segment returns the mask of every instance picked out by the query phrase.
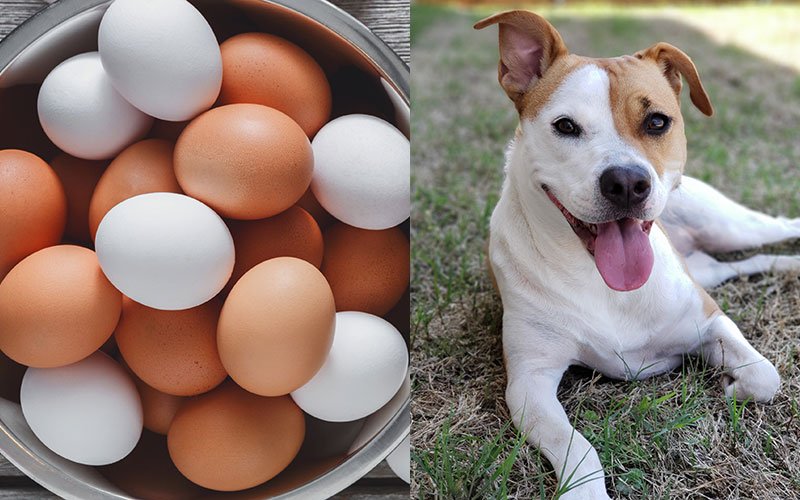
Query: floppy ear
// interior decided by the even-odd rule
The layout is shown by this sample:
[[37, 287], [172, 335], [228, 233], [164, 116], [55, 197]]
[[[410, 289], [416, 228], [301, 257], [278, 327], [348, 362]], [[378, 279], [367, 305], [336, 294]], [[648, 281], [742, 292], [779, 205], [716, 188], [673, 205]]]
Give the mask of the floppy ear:
[[637, 52], [634, 56], [640, 59], [650, 59], [656, 62], [661, 69], [664, 76], [672, 87], [675, 93], [679, 98], [682, 86], [681, 75], [685, 78], [689, 86], [691, 100], [696, 107], [707, 116], [713, 115], [713, 107], [700, 79], [695, 66], [690, 58], [679, 49], [665, 42], [660, 42], [647, 49]]
[[508, 11], [491, 16], [475, 24], [474, 29], [481, 29], [494, 24], [499, 24], [499, 43], [500, 59], [498, 67], [498, 80], [509, 97], [518, 105], [525, 92], [538, 81], [557, 58], [566, 55], [568, 52], [559, 34], [551, 24], [539, 15], [525, 11]]

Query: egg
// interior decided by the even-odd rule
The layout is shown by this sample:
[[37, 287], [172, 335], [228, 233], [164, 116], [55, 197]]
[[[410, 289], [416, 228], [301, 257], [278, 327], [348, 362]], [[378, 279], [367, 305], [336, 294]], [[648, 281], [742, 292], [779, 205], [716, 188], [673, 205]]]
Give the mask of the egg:
[[387, 456], [386, 460], [392, 471], [405, 482], [410, 484], [410, 435], [405, 437], [405, 438], [396, 449]]
[[305, 429], [303, 413], [289, 396], [273, 397], [261, 397], [248, 392], [229, 382], [211, 392], [186, 401], [179, 410], [173, 421], [168, 434], [168, 447], [171, 458], [182, 474], [195, 483], [207, 488], [220, 491], [238, 491], [256, 486], [270, 479], [286, 468], [297, 454], [303, 441]]
[[80, 361], [99, 349], [112, 334], [120, 317], [121, 295], [103, 275], [94, 252], [86, 248], [69, 245], [60, 245], [38, 251], [16, 265], [0, 284], [0, 348], [8, 357], [22, 364], [39, 368], [49, 368], [62, 366]]
[[53, 169], [59, 177], [66, 193], [67, 205], [67, 222], [64, 236], [71, 241], [82, 244], [90, 244], [92, 241], [89, 229], [89, 205], [95, 188], [100, 178], [108, 165], [108, 161], [96, 160], [86, 160], [74, 157], [65, 153], [61, 153], [52, 160], [51, 165]]
[[386, 314], [398, 303], [409, 283], [410, 275], [410, 247], [408, 239], [398, 227], [379, 231], [369, 231], [339, 223], [326, 230], [324, 237], [325, 246], [322, 270], [333, 291], [336, 302], [337, 311], [353, 310], [367, 312], [381, 316]]
[[228, 226], [231, 231], [236, 251], [234, 270], [228, 286], [232, 287], [244, 273], [264, 261], [277, 257], [286, 256], [295, 257], [306, 261], [319, 268], [322, 262], [323, 250], [322, 234], [315, 220], [304, 210], [296, 205], [281, 213], [270, 218], [253, 221], [228, 220]]
[[133, 372], [148, 385], [159, 391], [175, 396], [190, 396], [207, 392], [221, 383], [228, 376], [219, 358], [216, 340], [217, 323], [222, 305], [221, 300], [213, 299], [200, 306], [180, 311], [163, 311], [144, 306], [126, 297], [123, 301], [122, 315], [115, 331], [115, 338], [122, 357]]
[[152, 125], [153, 120], [130, 104], [114, 89], [96, 51], [77, 55], [61, 63], [47, 76], [40, 89], [37, 105], [40, 123], [49, 138], [62, 150], [79, 158], [97, 160], [112, 158], [124, 148], [145, 135]]
[[103, 64], [114, 86], [121, 95], [140, 110], [161, 120], [178, 121], [190, 119], [211, 107], [218, 96], [222, 79], [222, 64], [219, 47], [213, 32], [203, 16], [186, 0], [115, 0], [103, 15], [98, 34], [98, 45]]
[[136, 377], [132, 377], [137, 388], [141, 400], [143, 415], [143, 424], [146, 429], [157, 434], [166, 435], [174, 417], [181, 405], [185, 400], [185, 398], [164, 393], [157, 390], [151, 387]]
[[98, 227], [95, 244], [100, 264], [107, 277], [122, 293], [143, 305], [161, 310], [179, 310], [192, 308], [208, 301], [223, 289], [231, 274], [234, 263], [234, 246], [230, 233], [223, 220], [212, 210], [201, 202], [183, 195], [171, 193], [150, 193], [136, 196], [119, 203], [106, 214]]
[[224, 217], [236, 219], [258, 219], [273, 216], [292, 206], [303, 194], [310, 184], [313, 167], [313, 155], [309, 141], [301, 128], [291, 118], [277, 110], [256, 104], [233, 104], [210, 110], [192, 121], [180, 136], [175, 148], [174, 166], [178, 182], [185, 193], [206, 203]]
[[331, 89], [323, 70], [311, 56], [298, 46], [282, 38], [266, 33], [242, 33], [227, 40], [220, 46], [223, 68], [223, 77], [219, 100], [220, 104], [247, 103], [260, 104], [274, 108], [286, 114], [299, 124], [310, 138], [328, 121], [331, 110]]
[[58, 244], [62, 237], [66, 222], [67, 202], [64, 190], [57, 175], [50, 166], [37, 156], [21, 150], [1, 150], [0, 155], [0, 213], [2, 217], [0, 230], [0, 281], [16, 264], [29, 255], [44, 248]]
[[319, 419], [334, 422], [352, 421], [366, 416], [378, 410], [392, 398], [402, 385], [406, 374], [409, 357], [405, 342], [399, 332], [389, 323], [379, 317], [360, 312], [347, 311], [336, 313], [336, 331], [329, 355], [323, 366], [309, 382], [291, 393], [292, 398], [305, 412]]
[[156, 192], [182, 193], [173, 170], [173, 152], [174, 144], [165, 140], [155, 139], [146, 139], [133, 144], [120, 153], [111, 163], [98, 182], [90, 202], [88, 220], [91, 237], [94, 239], [100, 222], [107, 212], [120, 202], [137, 195]]
[[233, 380], [248, 391], [264, 396], [284, 395], [306, 383], [322, 366], [330, 349], [334, 332], [335, 311], [332, 293], [322, 274], [308, 262], [292, 257], [279, 257], [261, 263], [247, 272], [235, 285], [226, 300], [220, 316], [217, 333], [219, 353], [223, 364]]
[[317, 133], [312, 143], [315, 165], [311, 187], [319, 203], [336, 218], [350, 225], [365, 229], [380, 230], [398, 225], [410, 216], [410, 143], [402, 133], [386, 121], [368, 115], [354, 114], [340, 117], [329, 122]]
[[52, 451], [68, 460], [87, 465], [106, 465], [122, 459], [132, 451], [140, 438], [143, 420], [140, 400], [134, 384], [123, 368], [102, 352], [97, 352], [80, 362], [57, 368], [29, 368], [23, 378], [20, 396], [23, 415], [34, 434]]

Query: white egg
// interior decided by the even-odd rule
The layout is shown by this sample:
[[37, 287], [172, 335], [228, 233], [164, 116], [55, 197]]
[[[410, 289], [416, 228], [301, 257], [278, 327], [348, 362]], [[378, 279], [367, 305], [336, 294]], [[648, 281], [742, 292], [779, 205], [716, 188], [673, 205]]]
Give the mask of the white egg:
[[366, 416], [378, 410], [392, 398], [403, 383], [409, 359], [407, 348], [402, 336], [393, 325], [381, 318], [367, 313], [347, 311], [337, 313], [334, 340], [328, 357], [322, 367], [308, 383], [291, 393], [292, 398], [305, 412], [319, 419], [334, 422], [352, 421]]
[[146, 134], [154, 120], [133, 106], [116, 91], [104, 69], [97, 51], [76, 55], [63, 62], [50, 72], [44, 81], [39, 92], [37, 104], [39, 119], [46, 134], [60, 149], [76, 157], [94, 160], [113, 158], [120, 151]]
[[134, 383], [123, 369], [107, 355], [98, 351], [84, 360], [63, 367], [46, 369], [28, 368], [23, 379], [20, 396], [22, 411], [27, 423], [40, 441], [58, 455], [81, 464], [97, 466], [110, 464], [122, 459], [134, 449], [141, 435], [143, 426], [143, 415], [140, 399]]
[[321, 205], [336, 218], [350, 225], [365, 229], [378, 230], [396, 226], [410, 216], [410, 145], [408, 139], [398, 130], [386, 121], [368, 115], [354, 114], [340, 117], [329, 122], [317, 133], [312, 142], [315, 164], [311, 187], [314, 194]]
[[386, 459], [387, 463], [395, 474], [404, 481], [410, 484], [410, 435], [408, 435], [400, 444]]
[[127, 100], [146, 113], [163, 120], [178, 121], [188, 120], [211, 107], [220, 93], [222, 77], [222, 64], [219, 46], [212, 30], [198, 10], [185, 0], [115, 0], [104, 14], [99, 28], [98, 45], [104, 66], [116, 88]]
[[208, 206], [188, 196], [171, 193], [149, 193], [130, 198], [113, 207], [100, 222], [96, 235], [95, 246], [101, 268], [111, 283], [131, 299], [149, 307], [164, 310], [183, 310], [203, 304], [219, 293], [231, 275], [234, 263], [234, 247], [231, 235], [223, 220]]

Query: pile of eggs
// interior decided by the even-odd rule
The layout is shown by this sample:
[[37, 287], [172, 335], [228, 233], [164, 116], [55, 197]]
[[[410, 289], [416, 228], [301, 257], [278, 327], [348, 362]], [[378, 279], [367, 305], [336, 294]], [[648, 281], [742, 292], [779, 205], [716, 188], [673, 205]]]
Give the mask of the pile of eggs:
[[98, 52], [79, 54], [59, 64], [46, 78], [38, 93], [38, 118], [42, 129], [61, 152], [49, 162], [21, 149], [0, 149], [0, 352], [26, 368], [18, 396], [25, 419], [36, 436], [57, 455], [81, 464], [100, 466], [124, 460], [139, 443], [144, 429], [166, 436], [169, 458], [191, 482], [216, 491], [237, 491], [265, 483], [285, 469], [308, 442], [305, 423], [311, 418], [329, 422], [354, 422], [378, 411], [400, 391], [407, 377], [408, 350], [398, 326], [408, 322], [409, 244], [405, 223], [410, 213], [409, 140], [389, 122], [363, 113], [331, 118], [332, 92], [325, 72], [309, 54], [293, 43], [268, 33], [240, 33], [219, 44], [210, 25], [187, 0], [115, 0], [104, 15], [98, 32]]

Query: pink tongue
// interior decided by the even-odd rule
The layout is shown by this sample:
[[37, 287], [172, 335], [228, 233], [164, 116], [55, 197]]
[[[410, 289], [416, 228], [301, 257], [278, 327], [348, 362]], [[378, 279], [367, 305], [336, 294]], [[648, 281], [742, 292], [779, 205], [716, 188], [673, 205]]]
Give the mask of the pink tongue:
[[654, 258], [648, 235], [643, 231], [639, 222], [629, 217], [621, 220], [598, 224], [598, 232], [594, 246], [595, 262], [599, 272], [608, 286], [616, 291], [628, 291], [637, 289], [643, 285], [649, 277], [653, 266]]

